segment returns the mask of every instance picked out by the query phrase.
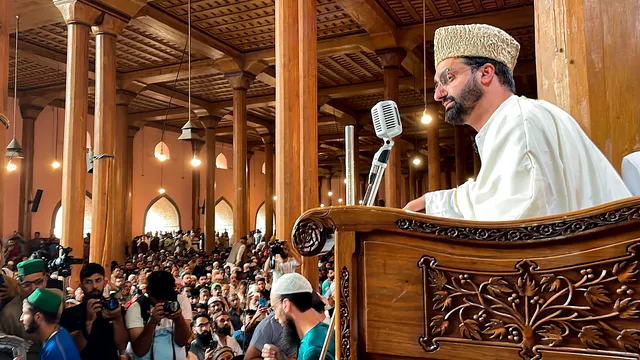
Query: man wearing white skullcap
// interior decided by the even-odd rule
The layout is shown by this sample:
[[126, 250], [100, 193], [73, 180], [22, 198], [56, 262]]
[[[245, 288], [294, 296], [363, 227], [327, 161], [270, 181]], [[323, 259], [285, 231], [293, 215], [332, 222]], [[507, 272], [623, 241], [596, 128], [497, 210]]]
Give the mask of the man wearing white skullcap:
[[[309, 281], [298, 273], [289, 273], [281, 276], [271, 289], [271, 303], [275, 310], [275, 317], [283, 327], [283, 331], [280, 345], [281, 349], [273, 345], [264, 345], [261, 356], [266, 360], [281, 360], [285, 359], [280, 350], [289, 353], [297, 351], [297, 360], [319, 360], [325, 338], [328, 331], [328, 326], [313, 308], [314, 303], [313, 288]], [[335, 348], [334, 338], [332, 337], [326, 359], [333, 360]]]
[[445, 121], [456, 126], [468, 125], [478, 131], [475, 141], [482, 165], [476, 179], [471, 179], [454, 189], [430, 192], [406, 205], [405, 210], [424, 211], [430, 215], [445, 217], [488, 221], [521, 219], [573, 211], [609, 202], [631, 196], [620, 177], [607, 159], [586, 135], [570, 115], [548, 102], [516, 96], [513, 74], [520, 46], [510, 35], [494, 26], [477, 25], [450, 26], [437, 29], [434, 38], [434, 49], [436, 69], [434, 99], [444, 105]]

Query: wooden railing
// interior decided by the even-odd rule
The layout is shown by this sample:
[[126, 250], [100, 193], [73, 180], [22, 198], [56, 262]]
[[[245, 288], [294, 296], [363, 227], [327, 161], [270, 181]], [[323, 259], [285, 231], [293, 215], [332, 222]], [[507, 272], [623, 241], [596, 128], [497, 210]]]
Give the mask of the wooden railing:
[[640, 198], [636, 197], [572, 213], [513, 222], [478, 222], [432, 217], [395, 209], [372, 207], [336, 207], [310, 210], [300, 217], [293, 230], [293, 243], [303, 256], [318, 255], [335, 245], [336, 301], [336, 353], [339, 360], [428, 358], [433, 359], [577, 359], [595, 357], [599, 359], [640, 359], [640, 215]]

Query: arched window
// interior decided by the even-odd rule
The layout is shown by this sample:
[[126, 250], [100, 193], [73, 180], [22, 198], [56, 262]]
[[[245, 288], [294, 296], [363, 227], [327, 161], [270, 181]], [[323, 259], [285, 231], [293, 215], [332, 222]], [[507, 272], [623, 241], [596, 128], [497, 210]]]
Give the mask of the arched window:
[[216, 158], [216, 167], [222, 169], [228, 169], [227, 160], [223, 153], [220, 153]]
[[262, 174], [265, 174], [266, 172], [266, 163], [263, 162], [261, 170]]
[[[266, 209], [265, 207], [265, 203], [263, 202], [261, 206], [259, 208], [257, 212], [256, 219], [256, 229], [258, 229], [264, 234], [265, 234], [266, 228], [266, 224], [265, 213]], [[273, 231], [275, 235], [276, 224], [275, 217], [275, 213], [274, 211], [273, 218]]]
[[158, 231], [163, 232], [168, 232], [180, 230], [180, 215], [177, 207], [173, 201], [165, 195], [162, 195], [151, 202], [145, 214], [144, 231], [145, 233]]
[[[91, 232], [92, 214], [92, 199], [87, 195], [85, 195], [84, 214], [83, 231], [83, 235]], [[62, 236], [63, 231], [62, 226], [62, 206], [60, 202], [54, 211], [55, 216], [54, 219], [54, 225], [53, 232], [56, 237], [60, 239]]]
[[217, 203], [215, 207], [215, 231], [221, 234], [226, 231], [231, 239], [233, 235], [233, 211], [229, 203], [224, 198], [220, 198]]

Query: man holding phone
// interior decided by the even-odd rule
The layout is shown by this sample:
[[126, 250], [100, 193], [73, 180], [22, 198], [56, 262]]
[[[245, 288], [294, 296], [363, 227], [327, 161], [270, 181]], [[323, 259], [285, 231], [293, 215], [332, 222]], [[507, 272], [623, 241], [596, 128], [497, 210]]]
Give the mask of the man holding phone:
[[217, 340], [214, 340], [211, 330], [211, 325], [209, 318], [206, 314], [199, 314], [194, 316], [192, 328], [193, 329], [194, 339], [191, 343], [190, 349], [186, 359], [191, 360], [211, 360], [214, 353], [218, 346]]

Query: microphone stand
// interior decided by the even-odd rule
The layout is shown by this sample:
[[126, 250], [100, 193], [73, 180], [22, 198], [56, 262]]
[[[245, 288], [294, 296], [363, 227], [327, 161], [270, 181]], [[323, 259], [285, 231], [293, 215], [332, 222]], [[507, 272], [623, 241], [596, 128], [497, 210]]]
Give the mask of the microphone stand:
[[378, 193], [379, 187], [391, 153], [391, 150], [394, 144], [393, 140], [386, 138], [383, 145], [376, 153], [374, 157], [368, 179], [368, 183], [365, 195], [363, 199], [363, 206], [372, 206]]

